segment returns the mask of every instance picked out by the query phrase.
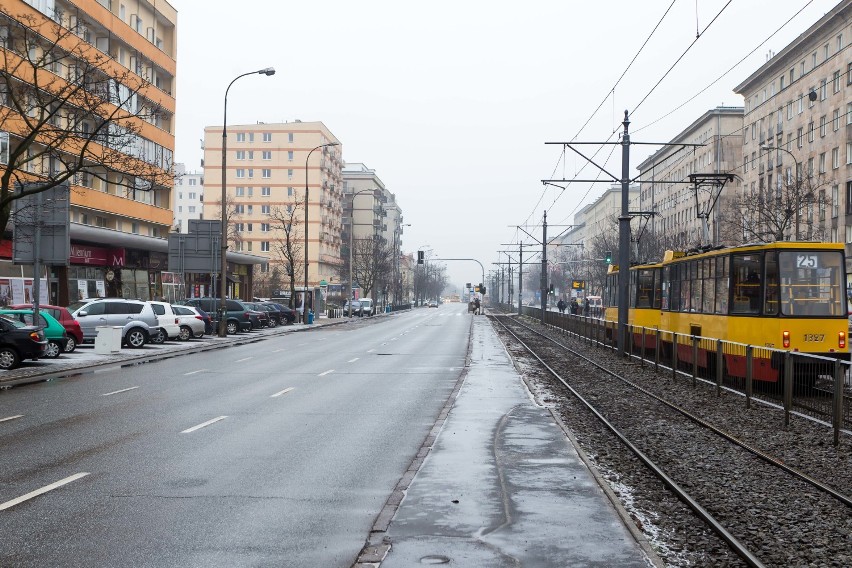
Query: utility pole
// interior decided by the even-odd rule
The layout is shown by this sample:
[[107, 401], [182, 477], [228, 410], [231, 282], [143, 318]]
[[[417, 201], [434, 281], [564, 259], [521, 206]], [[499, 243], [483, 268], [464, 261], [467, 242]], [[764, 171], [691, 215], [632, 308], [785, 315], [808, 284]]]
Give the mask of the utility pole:
[[541, 322], [545, 324], [546, 318], [547, 302], [548, 298], [547, 297], [547, 212], [544, 211], [542, 230], [543, 231], [542, 244], [542, 250], [541, 273], [540, 281], [541, 297]]

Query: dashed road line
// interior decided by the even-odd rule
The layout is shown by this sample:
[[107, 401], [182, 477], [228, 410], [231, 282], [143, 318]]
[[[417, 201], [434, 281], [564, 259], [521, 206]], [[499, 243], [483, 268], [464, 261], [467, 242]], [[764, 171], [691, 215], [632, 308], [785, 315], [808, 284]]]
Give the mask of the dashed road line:
[[318, 374], [318, 376], [322, 377], [334, 372], [334, 369], [331, 369]]
[[140, 387], [138, 386], [133, 386], [135, 387], [131, 387], [111, 392], [107, 393], [104, 393], [100, 396], [110, 396], [116, 394], [122, 393], [137, 389]]
[[210, 425], [227, 418], [227, 416], [221, 416], [205, 422], [196, 426], [189, 428], [180, 433], [190, 433]]
[[4, 418], [0, 418], [0, 422], [10, 421], [16, 419], [21, 418], [25, 415], [13, 415], [15, 416], [11, 416]]
[[7, 509], [43, 494], [63, 486], [77, 480], [90, 474], [87, 472], [80, 472], [56, 482], [48, 485], [10, 501], [0, 504], [0, 511]]
[[183, 376], [187, 376], [192, 375], [203, 372], [207, 371], [207, 369], [201, 369], [197, 370], [189, 372], [183, 374]]
[[289, 387], [285, 389], [270, 396], [270, 398], [274, 398], [278, 397], [294, 390], [295, 387]]
[[346, 362], [351, 363], [352, 363], [360, 359], [360, 358], [357, 357], [352, 359]]
[[253, 356], [249, 357], [248, 357], [240, 359], [235, 361], [235, 363], [238, 363], [250, 360], [251, 359], [253, 359]]

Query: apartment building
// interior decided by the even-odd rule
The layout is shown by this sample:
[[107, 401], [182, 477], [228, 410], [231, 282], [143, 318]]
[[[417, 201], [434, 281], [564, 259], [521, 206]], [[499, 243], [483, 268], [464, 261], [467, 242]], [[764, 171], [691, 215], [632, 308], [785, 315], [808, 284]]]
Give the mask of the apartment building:
[[173, 193], [173, 227], [176, 232], [187, 234], [190, 220], [202, 219], [203, 210], [204, 176], [202, 171], [186, 172], [185, 164], [175, 163], [175, 185]]
[[852, 129], [852, 1], [844, 0], [778, 53], [733, 89], [745, 99], [742, 160], [743, 191], [779, 193], [792, 182], [800, 181], [807, 189], [794, 220], [783, 235], [788, 239], [813, 239], [846, 243], [847, 273], [852, 269]]
[[354, 244], [358, 241], [379, 241], [390, 247], [394, 259], [391, 274], [388, 281], [379, 283], [382, 291], [387, 289], [389, 302], [402, 297], [401, 272], [401, 263], [402, 237], [405, 225], [401, 208], [396, 200], [396, 196], [387, 189], [375, 170], [368, 167], [363, 163], [347, 162], [342, 172], [344, 190], [344, 253], [348, 255], [350, 240]]
[[[262, 256], [270, 261], [262, 267], [263, 272], [274, 271], [281, 276], [281, 281], [273, 283], [276, 289], [290, 288], [291, 269], [280, 252], [280, 246], [286, 238], [282, 228], [288, 215], [293, 214], [291, 240], [303, 247], [307, 243], [308, 287], [314, 288], [337, 278], [341, 247], [342, 149], [338, 140], [322, 122], [296, 122], [228, 125], [225, 185], [231, 250]], [[204, 132], [204, 176], [203, 219], [219, 219], [221, 214], [222, 176], [222, 126], [208, 126]], [[299, 252], [299, 266], [295, 267], [295, 287], [304, 285], [304, 256]], [[304, 229], [306, 190], [308, 194], [307, 221], [307, 240]]]
[[[717, 107], [706, 112], [661, 148], [638, 165], [640, 190], [638, 210], [656, 213], [649, 220], [648, 226], [651, 233], [661, 236], [667, 244], [687, 248], [702, 245], [731, 244], [722, 242], [722, 228], [719, 220], [740, 191], [741, 182], [738, 170], [742, 147], [743, 107]], [[693, 174], [726, 174], [736, 174], [734, 180], [719, 186], [709, 183], [696, 189], [689, 176]]]
[[[70, 182], [70, 267], [51, 267], [51, 301], [64, 304], [72, 298], [99, 295], [150, 298], [160, 293], [160, 273], [166, 270], [166, 237], [172, 224], [171, 200], [176, 58], [176, 10], [165, 1], [125, 0], [10, 0], [3, 3], [0, 19], [0, 45], [6, 73], [0, 95], [2, 167], [12, 169], [18, 182], [46, 184]], [[37, 76], [41, 97], [31, 94]], [[0, 271], [18, 270], [3, 262]], [[18, 113], [19, 103], [30, 120]], [[37, 143], [29, 143], [33, 131]]]

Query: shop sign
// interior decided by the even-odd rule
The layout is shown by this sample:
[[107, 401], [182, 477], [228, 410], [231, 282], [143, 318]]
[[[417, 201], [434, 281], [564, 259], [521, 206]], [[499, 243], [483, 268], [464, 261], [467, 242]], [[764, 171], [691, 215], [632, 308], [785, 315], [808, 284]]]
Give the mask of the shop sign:
[[124, 266], [125, 262], [125, 250], [122, 248], [114, 248], [110, 249], [106, 248], [75, 244], [71, 244], [71, 249], [70, 260], [72, 264], [80, 264], [104, 266]]

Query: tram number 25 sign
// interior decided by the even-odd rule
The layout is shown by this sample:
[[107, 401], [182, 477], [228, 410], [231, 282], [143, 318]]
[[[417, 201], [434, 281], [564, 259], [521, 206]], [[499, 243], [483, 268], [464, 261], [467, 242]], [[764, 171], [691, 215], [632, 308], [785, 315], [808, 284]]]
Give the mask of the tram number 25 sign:
[[572, 283], [572, 289], [577, 290], [584, 290], [585, 288], [585, 281], [581, 280], [573, 280]]

